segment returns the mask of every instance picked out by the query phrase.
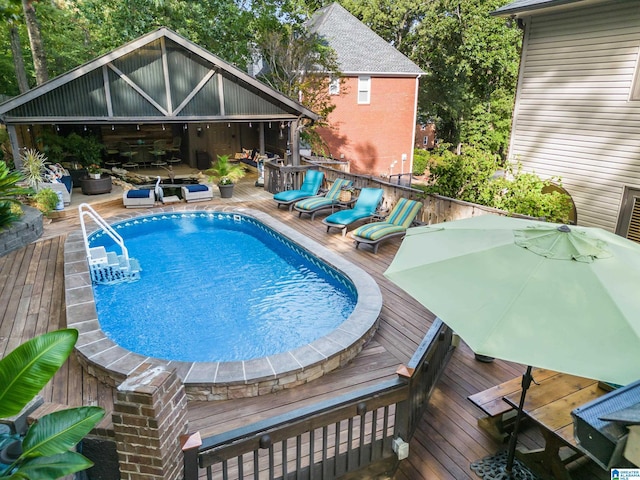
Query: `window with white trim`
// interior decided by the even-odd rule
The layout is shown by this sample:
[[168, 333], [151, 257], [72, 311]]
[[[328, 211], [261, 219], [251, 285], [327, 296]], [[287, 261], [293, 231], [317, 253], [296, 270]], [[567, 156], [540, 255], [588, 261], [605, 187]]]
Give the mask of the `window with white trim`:
[[330, 79], [329, 88], [329, 94], [332, 95], [339, 95], [340, 91], [340, 78], [338, 77], [333, 77]]
[[370, 104], [371, 84], [371, 76], [359, 76], [358, 79], [358, 104]]

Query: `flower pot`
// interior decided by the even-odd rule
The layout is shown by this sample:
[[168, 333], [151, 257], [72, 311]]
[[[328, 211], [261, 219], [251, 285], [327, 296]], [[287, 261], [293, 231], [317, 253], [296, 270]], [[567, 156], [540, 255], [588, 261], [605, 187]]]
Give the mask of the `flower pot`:
[[89, 178], [95, 179], [99, 179], [101, 178], [101, 174], [99, 173], [88, 173]]
[[234, 184], [226, 184], [224, 185], [220, 184], [218, 185], [219, 189], [221, 198], [231, 198], [233, 194], [233, 190]]

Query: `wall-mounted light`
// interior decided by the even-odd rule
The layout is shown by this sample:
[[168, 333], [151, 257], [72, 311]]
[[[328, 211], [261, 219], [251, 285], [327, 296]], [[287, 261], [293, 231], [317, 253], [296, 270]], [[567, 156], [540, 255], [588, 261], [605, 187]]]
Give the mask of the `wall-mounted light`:
[[140, 126], [138, 123], [136, 126], [136, 130], [139, 131], [140, 130]]
[[284, 139], [284, 135], [283, 131], [285, 127], [284, 124], [284, 122], [281, 122], [280, 125], [280, 129], [278, 138], [281, 140]]
[[230, 123], [228, 123], [228, 128], [230, 128]]
[[165, 131], [165, 126], [166, 125], [162, 124], [162, 130]]
[[249, 122], [249, 128], [252, 128], [252, 124], [253, 123]]
[[112, 132], [113, 131], [115, 130], [115, 126], [113, 124], [111, 127]]
[[56, 126], [56, 131], [59, 132], [60, 130], [59, 126], [57, 124]]
[[84, 130], [86, 133], [87, 129], [87, 127], [85, 124], [84, 126]]
[[206, 128], [209, 129], [210, 127], [210, 125], [208, 124], [206, 124]]

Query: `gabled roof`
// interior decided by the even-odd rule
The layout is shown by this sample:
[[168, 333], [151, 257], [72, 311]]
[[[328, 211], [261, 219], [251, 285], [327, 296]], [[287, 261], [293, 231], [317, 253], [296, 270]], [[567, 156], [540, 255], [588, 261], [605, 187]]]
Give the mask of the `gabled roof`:
[[253, 78], [241, 70], [169, 29], [162, 27], [154, 31], [51, 80], [0, 105], [0, 117], [4, 123], [72, 123], [77, 122], [112, 123], [192, 121], [291, 120], [303, 116], [316, 120], [318, 116], [300, 104]]
[[322, 37], [336, 53], [341, 74], [385, 74], [389, 76], [418, 76], [424, 73], [418, 66], [370, 29], [338, 3], [333, 3], [316, 11], [308, 22], [309, 31]]
[[589, 3], [589, 0], [516, 0], [492, 12], [491, 15], [498, 16], [509, 16], [513, 15], [520, 16], [521, 14], [535, 12], [533, 11], [549, 8], [562, 6], [579, 3]]

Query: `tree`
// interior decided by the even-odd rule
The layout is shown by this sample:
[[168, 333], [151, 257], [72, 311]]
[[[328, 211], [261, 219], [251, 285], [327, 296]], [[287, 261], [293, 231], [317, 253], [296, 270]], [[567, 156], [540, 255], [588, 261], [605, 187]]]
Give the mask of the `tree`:
[[324, 45], [317, 36], [293, 25], [282, 26], [281, 31], [263, 31], [258, 40], [258, 49], [266, 67], [259, 78], [273, 88], [292, 98], [300, 100], [302, 104], [319, 115], [321, 119], [313, 125], [306, 126], [301, 135], [311, 146], [314, 151], [319, 152], [324, 151], [324, 143], [315, 128], [328, 125], [326, 119], [335, 106], [331, 101], [329, 90], [330, 78], [340, 76], [335, 52]]
[[49, 78], [47, 66], [46, 56], [39, 24], [34, 6], [32, 0], [22, 0], [22, 5], [30, 43], [33, 60], [36, 76], [36, 81], [38, 85], [46, 82]]
[[428, 5], [428, 12], [417, 29], [418, 42], [412, 55], [427, 71], [420, 90], [420, 115], [437, 119], [438, 137], [452, 144], [468, 143], [495, 153], [504, 153], [510, 129], [510, 120], [518, 73], [521, 32], [513, 21], [492, 17], [489, 13], [503, 4], [503, 0], [469, 0], [463, 3], [456, 0], [432, 0]]

